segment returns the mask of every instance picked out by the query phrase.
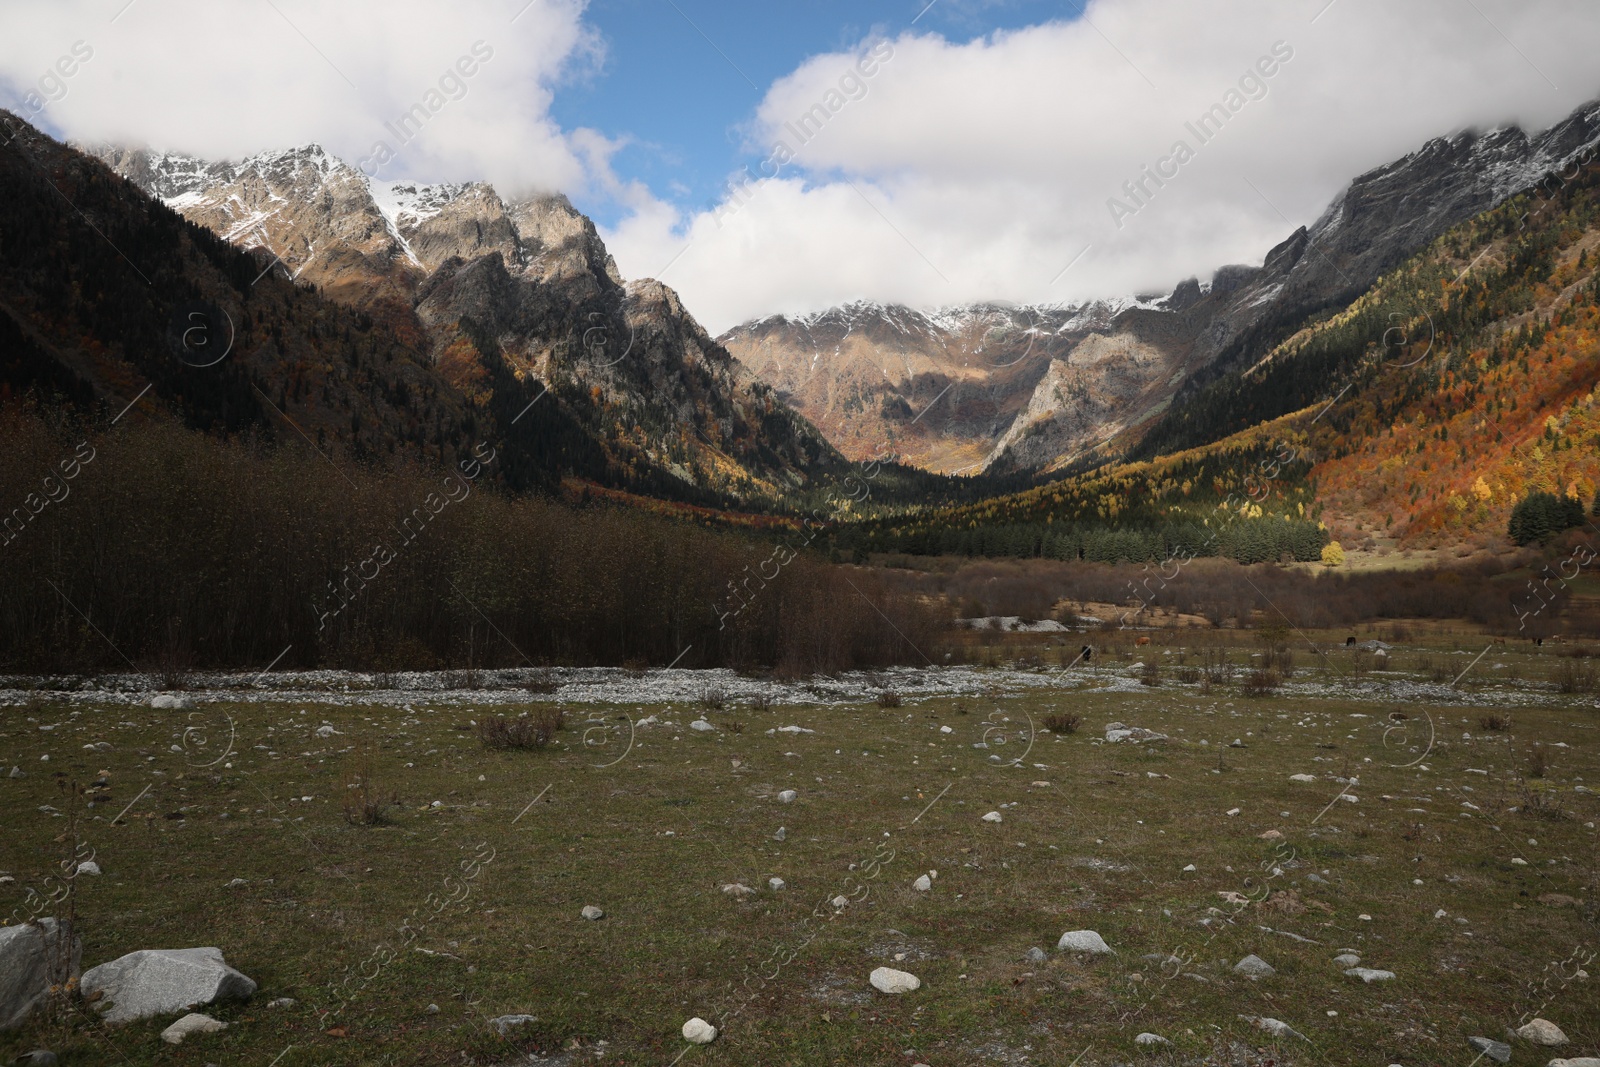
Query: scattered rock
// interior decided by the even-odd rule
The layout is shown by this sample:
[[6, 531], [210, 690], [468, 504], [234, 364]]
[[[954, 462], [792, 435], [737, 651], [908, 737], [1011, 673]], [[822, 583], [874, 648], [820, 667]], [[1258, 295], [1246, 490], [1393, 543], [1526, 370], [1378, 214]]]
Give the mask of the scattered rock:
[[886, 967], [878, 967], [871, 972], [869, 979], [872, 986], [882, 992], [889, 994], [899, 994], [915, 991], [921, 987], [921, 980], [910, 973]]
[[780, 727], [775, 730], [769, 730], [768, 733], [811, 734], [815, 732], [814, 730], [801, 727], [797, 725], [789, 725], [791, 726]]
[[1317, 781], [1316, 776], [1308, 774], [1300, 773], [1289, 776], [1290, 781], [1305, 783], [1309, 783]]
[[785, 803], [793, 803], [797, 798], [797, 792], [794, 790], [783, 790], [777, 795], [780, 802]]
[[1294, 1037], [1310, 1041], [1304, 1035], [1295, 1030], [1287, 1024], [1274, 1018], [1245, 1015], [1238, 1016], [1241, 1020], [1252, 1024], [1276, 1037]]
[[[0, 927], [0, 1031], [12, 1029], [22, 1025], [37, 1007], [47, 999], [50, 987], [64, 982], [78, 975], [81, 961], [81, 941], [53, 918], [48, 917], [18, 925]], [[66, 974], [61, 974], [62, 936], [70, 938]]]
[[1534, 1044], [1553, 1047], [1567, 1043], [1568, 1039], [1562, 1030], [1553, 1023], [1542, 1018], [1536, 1018], [1515, 1031], [1519, 1037]]
[[927, 892], [931, 890], [932, 882], [928, 875], [925, 874], [918, 877], [913, 883], [912, 888], [919, 892]]
[[439, 1006], [435, 1003], [431, 1003], [424, 1009], [426, 1014], [435, 1015], [440, 1013]]
[[172, 694], [158, 694], [151, 701], [151, 707], [155, 709], [176, 709], [184, 707], [186, 702], [182, 697]]
[[1578, 900], [1565, 894], [1551, 892], [1542, 894], [1536, 898], [1541, 903], [1551, 907], [1568, 906], [1575, 906], [1579, 904]]
[[774, 840], [781, 842], [785, 840], [787, 835], [786, 827], [780, 826], [773, 836]]
[[117, 1023], [179, 1011], [232, 998], [247, 998], [255, 992], [258, 983], [226, 964], [221, 950], [215, 947], [139, 950], [84, 972], [79, 989], [85, 997], [101, 994], [97, 1005], [106, 1021]]
[[698, 732], [710, 732], [716, 729], [714, 725], [703, 718], [690, 722], [689, 728]]
[[772, 877], [768, 879], [769, 888], [773, 891], [780, 891], [786, 888], [786, 884], [785, 880], [779, 877]]
[[58, 1062], [57, 1056], [52, 1051], [41, 1049], [35, 1049], [18, 1056], [13, 1062], [20, 1067], [55, 1067]]
[[226, 887], [231, 889], [244, 887], [249, 884], [247, 880], [241, 877], [236, 877], [229, 882]]
[[1114, 954], [1112, 950], [1097, 932], [1090, 930], [1078, 930], [1064, 933], [1058, 941], [1057, 950], [1076, 952], [1094, 955]]
[[18, 779], [26, 777], [26, 772], [22, 771], [19, 766], [14, 765], [10, 771], [8, 777], [14, 779]]
[[1041, 963], [1046, 961], [1048, 957], [1046, 952], [1040, 947], [1035, 946], [1029, 948], [1024, 957], [1030, 962]]
[[1277, 840], [1282, 839], [1283, 835], [1281, 832], [1275, 829], [1270, 829], [1256, 836], [1260, 839], [1267, 840]]
[[1135, 1045], [1146, 1046], [1169, 1046], [1171, 1043], [1168, 1039], [1156, 1034], [1148, 1032], [1144, 1032], [1137, 1035], [1134, 1039]]
[[1002, 817], [998, 811], [991, 811], [982, 816], [982, 821], [994, 823], [1001, 823]]
[[1164, 741], [1169, 740], [1168, 736], [1145, 728], [1137, 727], [1130, 727], [1118, 721], [1105, 725], [1105, 738], [1107, 742], [1114, 743], [1129, 741], [1134, 743]]
[[90, 860], [81, 862], [77, 865], [76, 872], [78, 875], [99, 876], [103, 873], [97, 862]]
[[293, 1007], [297, 1002], [295, 998], [285, 997], [280, 997], [267, 1002], [266, 1006], [270, 1008], [286, 1008]]
[[1360, 978], [1364, 983], [1370, 984], [1374, 982], [1392, 980], [1397, 976], [1392, 971], [1359, 967], [1353, 967], [1344, 971], [1345, 976]]
[[1467, 1037], [1468, 1045], [1499, 1063], [1508, 1063], [1511, 1057], [1511, 1047], [1506, 1043], [1479, 1036]]
[[227, 1024], [204, 1014], [191, 1013], [185, 1015], [163, 1030], [160, 1035], [163, 1041], [175, 1045], [181, 1044], [189, 1035], [219, 1032], [227, 1028]]
[[593, 905], [583, 906], [580, 913], [583, 919], [591, 921], [596, 921], [602, 919], [606, 913], [600, 908]]
[[508, 1014], [491, 1019], [489, 1023], [499, 1036], [507, 1037], [513, 1029], [536, 1021], [537, 1017], [526, 1014]]
[[682, 1036], [688, 1041], [695, 1044], [707, 1044], [713, 1041], [717, 1035], [716, 1028], [704, 1020], [698, 1017], [693, 1017], [682, 1026]]
[[741, 883], [729, 883], [722, 886], [720, 890], [726, 894], [741, 898], [753, 894], [755, 891], [751, 888]]
[[337, 730], [331, 725], [325, 723], [315, 731], [316, 736], [325, 738], [340, 734], [341, 732]]
[[1335, 957], [1332, 962], [1343, 968], [1352, 968], [1357, 966], [1361, 961], [1359, 956], [1351, 953], [1346, 953]]
[[[1600, 1057], [1580, 1057], [1576, 1058], [1556, 1058], [1549, 1061], [1547, 1067], [1600, 1067]], [[53, 1057], [50, 1063], [54, 1062]]]
[[1243, 809], [1236, 807], [1228, 810], [1225, 814], [1230, 817], [1238, 816]]
[[1256, 955], [1249, 954], [1233, 966], [1234, 972], [1253, 978], [1269, 977], [1277, 973], [1275, 968]]
[[1191, 863], [1182, 868], [1182, 872], [1188, 873], [1198, 871], [1195, 865]]
[[842, 895], [838, 895], [829, 902], [837, 909], [842, 909], [846, 907], [848, 903], [848, 899]]

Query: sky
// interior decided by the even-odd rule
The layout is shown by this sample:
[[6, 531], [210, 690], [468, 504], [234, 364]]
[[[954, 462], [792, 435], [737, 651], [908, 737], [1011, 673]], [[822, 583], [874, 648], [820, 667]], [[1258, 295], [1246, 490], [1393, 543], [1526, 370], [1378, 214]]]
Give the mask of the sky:
[[[232, 0], [0, 0], [0, 103], [60, 138], [140, 144], [220, 159], [313, 142], [385, 179], [488, 180], [506, 197], [561, 190], [595, 220], [625, 277], [661, 277], [713, 333], [766, 314], [810, 312], [859, 298], [929, 308], [975, 302], [1066, 303], [1160, 291], [1228, 263], [1255, 263], [1297, 226], [1310, 224], [1352, 178], [1443, 135], [1510, 124], [1541, 130], [1600, 93], [1600, 5], [1591, 0], [1093, 0], [589, 0]], [[432, 110], [420, 133], [401, 140], [387, 124], [417, 103]]]

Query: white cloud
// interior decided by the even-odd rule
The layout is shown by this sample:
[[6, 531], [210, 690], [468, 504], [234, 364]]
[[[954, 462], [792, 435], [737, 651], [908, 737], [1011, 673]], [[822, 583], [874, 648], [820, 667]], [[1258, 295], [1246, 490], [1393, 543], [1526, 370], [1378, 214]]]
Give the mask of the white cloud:
[[[1408, 153], [1436, 135], [1514, 122], [1536, 130], [1559, 120], [1599, 89], [1592, 58], [1600, 45], [1600, 8], [1591, 0], [1338, 0], [1318, 17], [1326, 0], [1094, 0], [1084, 20], [1048, 24], [958, 44], [926, 32], [901, 35], [859, 98], [829, 97], [856, 60], [852, 53], [815, 56], [770, 88], [752, 123], [752, 149], [763, 160], [780, 140], [797, 153], [794, 161], [711, 210], [687, 217], [653, 201], [605, 235], [625, 275], [661, 271], [708, 327], [716, 331], [760, 314], [814, 309], [858, 297], [926, 306], [979, 300], [1050, 301], [1158, 290], [1230, 262], [1255, 262], [1297, 225], [1309, 223], [1353, 176]], [[1185, 128], [1239, 84], [1278, 41], [1294, 51], [1243, 105], [1205, 145]], [[1137, 214], [1116, 227], [1106, 202], [1184, 139], [1195, 153]], [[821, 102], [838, 108], [803, 146], [788, 125]]]
[[[8, 0], [0, 43], [0, 101], [50, 131], [76, 140], [142, 143], [210, 158], [232, 158], [315, 140], [354, 164], [383, 139], [398, 152], [382, 177], [414, 176], [430, 180], [489, 179], [504, 191], [582, 187], [588, 173], [579, 149], [547, 115], [553, 92], [565, 76], [599, 59], [600, 44], [582, 21], [583, 0], [505, 0], [464, 0], [445, 6], [423, 0], [262, 0], [250, 3], [180, 0], [112, 0]], [[417, 135], [404, 145], [385, 126], [413, 106], [441, 102]], [[49, 72], [79, 42], [93, 53], [66, 78]], [[464, 56], [470, 77], [451, 71]], [[59, 95], [35, 114], [39, 99]]]

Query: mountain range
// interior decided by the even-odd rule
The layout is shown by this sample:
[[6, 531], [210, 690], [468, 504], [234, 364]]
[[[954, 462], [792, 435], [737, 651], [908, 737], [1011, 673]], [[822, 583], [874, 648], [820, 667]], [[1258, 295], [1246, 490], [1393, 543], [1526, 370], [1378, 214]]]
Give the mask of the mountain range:
[[[1261, 266], [1223, 265], [1209, 281], [1184, 280], [1171, 293], [1077, 306], [1012, 307], [984, 304], [926, 312], [893, 305], [854, 304], [804, 316], [776, 316], [737, 326], [718, 340], [823, 430], [848, 457], [861, 458], [888, 437], [910, 461], [938, 471], [1061, 471], [1129, 451], [1139, 456], [1204, 443], [1190, 422], [1187, 402], [1204, 396], [1207, 386], [1248, 364], [1315, 318], [1349, 305], [1383, 275], [1450, 228], [1529, 188], [1600, 144], [1600, 103], [1590, 103], [1533, 137], [1515, 127], [1436, 138], [1405, 157], [1355, 178], [1311, 226], [1298, 228], [1265, 255]], [[1238, 412], [1236, 429], [1290, 409]]]

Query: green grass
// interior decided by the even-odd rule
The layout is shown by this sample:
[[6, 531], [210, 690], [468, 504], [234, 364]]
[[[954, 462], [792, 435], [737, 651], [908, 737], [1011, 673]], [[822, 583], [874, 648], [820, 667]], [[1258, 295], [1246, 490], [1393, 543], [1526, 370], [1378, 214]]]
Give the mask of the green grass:
[[[34, 1046], [55, 1049], [64, 1064], [498, 1064], [535, 1052], [561, 1063], [670, 1064], [685, 1049], [678, 1028], [695, 1014], [725, 1027], [715, 1044], [686, 1052], [680, 1064], [797, 1064], [1470, 1063], [1465, 1035], [1500, 1037], [1527, 1010], [1556, 1021], [1573, 1041], [1561, 1055], [1600, 1052], [1597, 979], [1571, 979], [1574, 946], [1596, 947], [1596, 797], [1573, 786], [1600, 783], [1592, 696], [1514, 710], [1511, 734], [1482, 734], [1478, 707], [1408, 703], [1407, 736], [1385, 718], [1392, 706], [1345, 696], [1244, 698], [1220, 685], [1208, 693], [1167, 680], [1142, 692], [1060, 691], [845, 707], [731, 708], [708, 718], [746, 723], [742, 734], [691, 732], [699, 706], [602, 708], [608, 745], [584, 747], [587, 711], [572, 705], [558, 745], [544, 751], [487, 751], [464, 729], [472, 707], [419, 699], [411, 706], [216, 703], [181, 712], [45, 702], [5, 710], [0, 757], [29, 776], [0, 782], [3, 915], [43, 882], [70, 841], [69, 818], [38, 811], [80, 805], [77, 831], [106, 873], [77, 881], [86, 968], [140, 948], [216, 945], [261, 987], [251, 1002], [210, 1008], [230, 1029], [171, 1048], [157, 1037], [170, 1018], [109, 1029], [73, 1003], [0, 1038], [0, 1063]], [[402, 797], [385, 826], [349, 825], [339, 798], [365, 747], [376, 782]], [[991, 762], [1027, 750], [1026, 723], [1054, 707], [1083, 716], [1075, 736], [1037, 735], [1019, 767]], [[1099, 930], [1118, 955], [1093, 962], [1055, 954], [1057, 937], [1079, 927]], [[112, 800], [88, 809], [60, 794], [53, 772], [85, 782], [109, 770]], [[875, 993], [866, 975], [881, 964], [913, 971], [924, 988], [897, 998]], [[1168, 744], [1108, 745], [1097, 740], [1113, 719], [1170, 733]], [[1398, 980], [1365, 986], [1329, 961], [1345, 947]], [[1524, 784], [1556, 795], [1568, 817], [1549, 819], [1518, 812]], [[1526, 749], [1535, 740], [1557, 747], [1546, 779], [1522, 782]], [[1281, 1018], [1311, 1040], [1277, 1040], [1239, 1020], [1240, 1013]], [[1279, 970], [1259, 982], [1232, 974], [1231, 963], [1253, 951]], [[508, 1012], [538, 1016], [503, 1040], [486, 1023]], [[639, 730], [627, 756], [624, 714], [678, 722]], [[1152, 1055], [1131, 1042], [1148, 1029], [1175, 1043]], [[352, 973], [359, 991], [335, 1018], [336, 986]], [[1521, 1044], [1512, 1063], [1542, 1065], [1555, 1053]], [[1492, 657], [1548, 666], [1553, 657], [1496, 650]], [[741, 902], [718, 889], [734, 881], [758, 890]], [[1141, 956], [1178, 952], [1186, 973]], [[933, 892], [914, 893], [912, 879], [937, 869]], [[839, 894], [862, 897], [839, 912], [825, 902]], [[578, 918], [586, 903], [606, 910], [602, 922]], [[1358, 802], [1335, 801], [1349, 773]], [[1023, 958], [1034, 944], [1051, 952], [1042, 965]], [[794, 722], [816, 734], [765, 734]], [[150, 784], [120, 825], [108, 821]], [[416, 934], [409, 949], [397, 931], [409, 917]], [[461, 864], [492, 855], [468, 880]], [[1551, 892], [1581, 904], [1540, 903]]]

